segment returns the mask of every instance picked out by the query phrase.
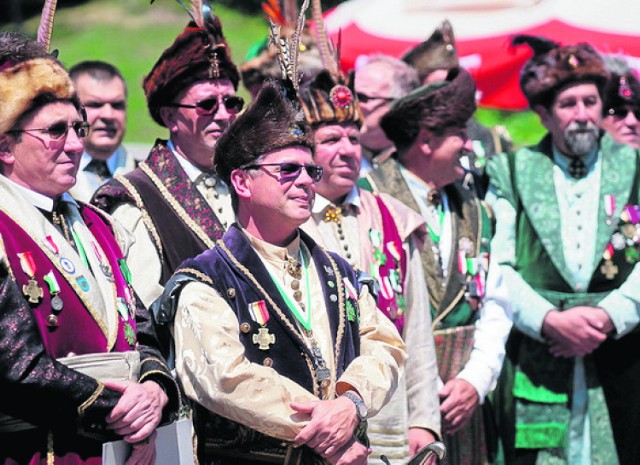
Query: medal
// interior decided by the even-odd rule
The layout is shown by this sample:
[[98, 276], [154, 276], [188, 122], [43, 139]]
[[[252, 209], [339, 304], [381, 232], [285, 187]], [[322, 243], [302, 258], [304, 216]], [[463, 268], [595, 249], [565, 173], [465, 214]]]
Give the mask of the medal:
[[264, 327], [258, 328], [258, 334], [254, 334], [252, 337], [252, 342], [257, 345], [260, 350], [269, 350], [271, 344], [274, 344], [276, 340], [275, 335], [269, 333], [268, 328]]
[[611, 280], [615, 278], [615, 277], [618, 273], [618, 267], [610, 260], [606, 260], [605, 262], [600, 268], [601, 273], [604, 275], [606, 279]]
[[124, 325], [124, 330], [125, 338], [131, 347], [135, 347], [136, 343], [136, 338], [135, 331], [132, 326], [128, 321]]
[[42, 288], [39, 287], [35, 278], [36, 266], [31, 252], [17, 253], [23, 272], [29, 277], [28, 283], [22, 286], [23, 293], [28, 299], [29, 303], [37, 304], [44, 294]]
[[104, 276], [110, 281], [113, 282], [114, 280], [113, 272], [111, 268], [103, 254], [96, 243], [92, 242], [93, 249], [96, 256], [99, 262], [99, 267]]
[[615, 210], [616, 205], [615, 204], [615, 196], [607, 193], [604, 197], [604, 202], [606, 217], [606, 224], [611, 225], [613, 221]]
[[52, 314], [49, 314], [47, 318], [47, 326], [53, 328], [57, 327], [58, 325], [58, 318], [56, 315]]
[[51, 305], [53, 310], [57, 312], [61, 311], [63, 307], [63, 302], [59, 295], [53, 295], [51, 301]]

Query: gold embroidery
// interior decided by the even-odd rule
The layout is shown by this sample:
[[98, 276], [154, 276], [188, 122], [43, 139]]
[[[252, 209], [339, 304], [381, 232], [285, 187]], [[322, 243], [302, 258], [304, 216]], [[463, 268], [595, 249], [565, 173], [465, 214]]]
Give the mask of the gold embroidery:
[[91, 405], [92, 405], [103, 391], [104, 391], [105, 387], [101, 382], [98, 382], [98, 386], [92, 395], [84, 402], [79, 406], [77, 410], [79, 415], [82, 416], [84, 415], [84, 411]]
[[55, 465], [55, 456], [53, 440], [53, 435], [52, 431], [49, 431], [47, 437], [47, 465]]
[[198, 278], [200, 280], [208, 284], [213, 285], [213, 282], [211, 278], [197, 269], [189, 268], [179, 268], [173, 273], [175, 274], [182, 273], [186, 273], [191, 274]]

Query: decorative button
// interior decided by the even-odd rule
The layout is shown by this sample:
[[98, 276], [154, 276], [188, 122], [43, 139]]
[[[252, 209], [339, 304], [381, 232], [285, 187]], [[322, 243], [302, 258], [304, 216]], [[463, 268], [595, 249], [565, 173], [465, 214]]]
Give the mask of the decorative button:
[[227, 294], [229, 298], [234, 299], [235, 299], [236, 295], [236, 290], [234, 288], [230, 288], [227, 290]]
[[241, 322], [240, 328], [241, 332], [246, 334], [250, 332], [251, 330], [251, 326], [249, 323], [245, 322], [243, 322], [242, 324]]
[[322, 389], [325, 390], [330, 386], [330, 380], [328, 379], [323, 379], [320, 384]]
[[269, 357], [266, 357], [263, 361], [263, 365], [267, 367], [272, 367], [273, 363], [273, 359]]

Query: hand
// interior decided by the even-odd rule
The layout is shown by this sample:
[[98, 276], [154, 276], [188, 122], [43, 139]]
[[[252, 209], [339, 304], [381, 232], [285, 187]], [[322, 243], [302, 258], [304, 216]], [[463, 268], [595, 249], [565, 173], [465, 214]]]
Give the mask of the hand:
[[425, 446], [435, 441], [436, 439], [432, 433], [428, 430], [423, 428], [410, 428], [408, 432], [409, 448], [409, 453], [410, 457], [412, 457]]
[[468, 382], [462, 379], [452, 379], [445, 384], [439, 393], [441, 400], [440, 412], [441, 412], [443, 431], [449, 434], [453, 434], [465, 425], [475, 410], [479, 403], [479, 397], [475, 388]]
[[300, 413], [307, 414], [311, 417], [309, 422], [298, 434], [294, 439], [295, 445], [305, 445], [313, 449], [324, 457], [332, 456], [353, 438], [354, 432], [359, 420], [357, 416], [355, 404], [348, 398], [341, 396], [336, 399], [298, 403], [294, 402], [290, 404], [291, 408]]
[[333, 455], [325, 457], [332, 465], [367, 465], [367, 458], [371, 453], [372, 451], [359, 442], [356, 438], [352, 437], [348, 442]]
[[578, 306], [561, 312], [553, 310], [548, 313], [543, 321], [542, 332], [550, 341], [550, 351], [553, 355], [569, 357], [578, 356], [584, 356], [592, 352], [600, 346], [613, 326], [611, 321], [604, 310], [590, 307]]
[[154, 430], [149, 437], [143, 441], [132, 444], [132, 451], [125, 465], [155, 465], [156, 461], [156, 452], [155, 441], [157, 434]]
[[142, 383], [106, 381], [105, 386], [109, 389], [121, 392], [122, 396], [114, 408], [106, 418], [108, 427], [123, 437], [126, 442], [133, 443], [142, 441], [149, 437], [161, 421], [162, 411], [168, 400], [167, 395], [157, 383], [148, 381]]

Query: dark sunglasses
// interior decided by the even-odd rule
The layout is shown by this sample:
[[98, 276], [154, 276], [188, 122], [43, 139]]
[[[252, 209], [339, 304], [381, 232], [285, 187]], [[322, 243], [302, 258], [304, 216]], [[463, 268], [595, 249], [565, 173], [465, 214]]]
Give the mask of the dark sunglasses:
[[314, 182], [319, 182], [322, 177], [323, 171], [322, 166], [314, 164], [302, 164], [291, 162], [283, 162], [281, 163], [273, 163], [253, 164], [247, 165], [241, 168], [243, 170], [248, 170], [257, 169], [268, 166], [279, 166], [280, 181], [291, 181], [296, 179], [300, 176], [303, 167]]
[[220, 100], [225, 107], [228, 113], [233, 114], [239, 113], [244, 108], [244, 99], [239, 96], [224, 96], [220, 98], [210, 98], [199, 101], [194, 104], [183, 104], [173, 103], [166, 105], [171, 107], [196, 109], [196, 113], [199, 115], [213, 115], [218, 111]]
[[617, 107], [613, 107], [608, 110], [608, 115], [612, 116], [616, 118], [622, 119], [626, 118], [629, 112], [633, 113], [636, 119], [640, 121], [640, 108], [632, 108], [625, 106], [619, 106]]
[[12, 133], [33, 132], [31, 131], [41, 132], [48, 135], [51, 140], [57, 141], [66, 137], [70, 128], [73, 128], [76, 134], [80, 138], [86, 138], [90, 129], [90, 123], [83, 121], [76, 121], [70, 124], [62, 122], [54, 124], [46, 128], [32, 128], [7, 131]]
[[389, 101], [393, 101], [395, 99], [392, 97], [370, 96], [366, 94], [358, 92], [356, 94], [358, 101], [365, 104], [373, 100]]

